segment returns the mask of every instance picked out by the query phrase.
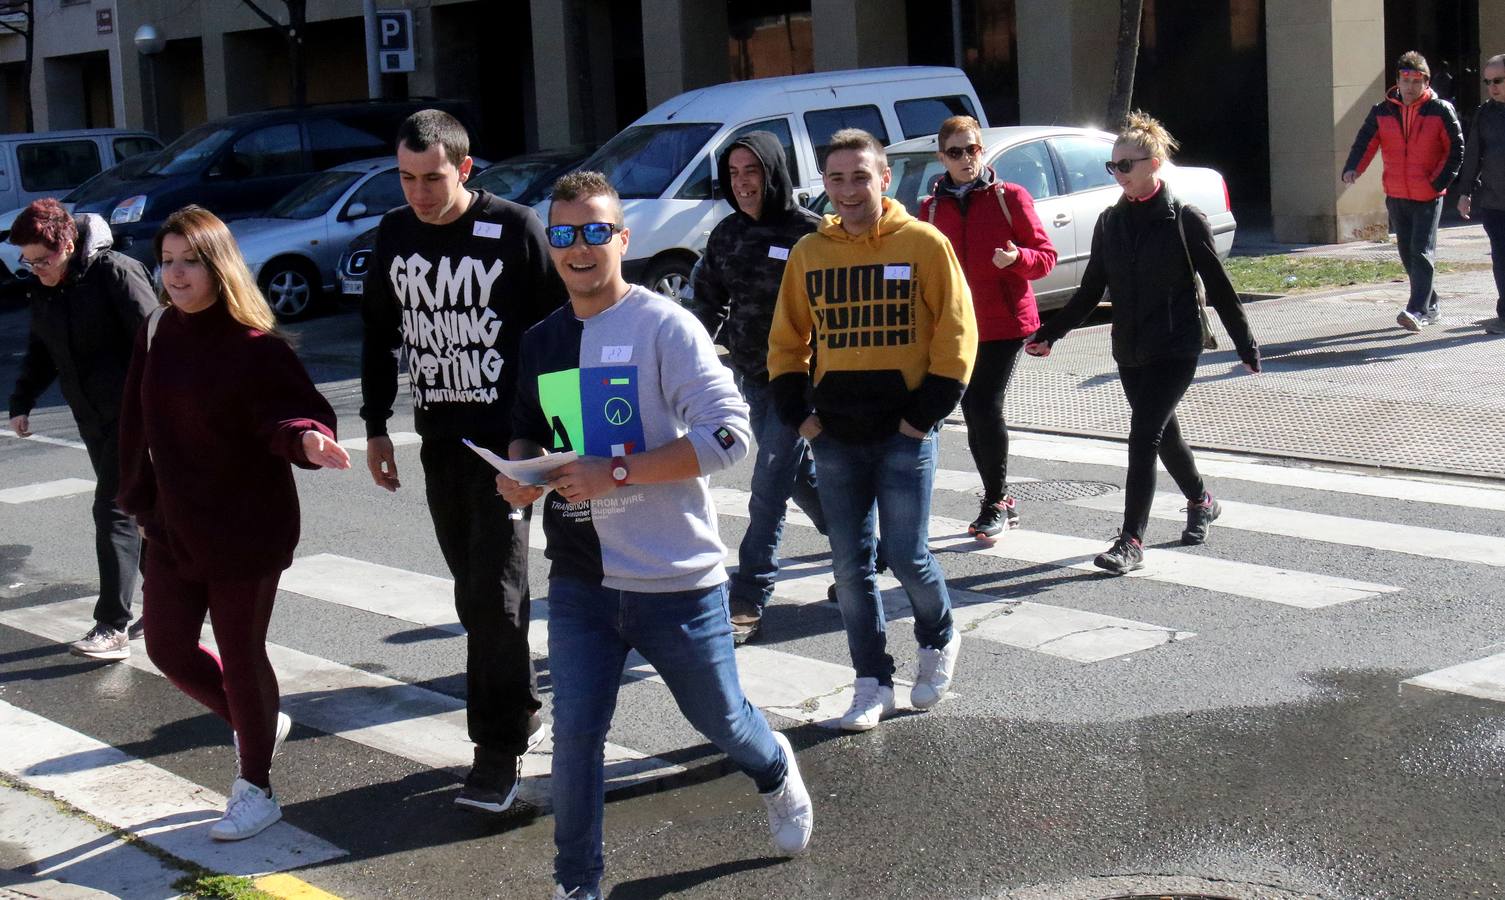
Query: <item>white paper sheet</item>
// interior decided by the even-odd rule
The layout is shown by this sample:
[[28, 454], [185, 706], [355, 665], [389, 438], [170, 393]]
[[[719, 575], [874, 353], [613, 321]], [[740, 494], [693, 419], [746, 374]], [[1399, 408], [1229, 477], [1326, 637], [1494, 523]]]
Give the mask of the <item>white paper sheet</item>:
[[536, 485], [545, 485], [548, 475], [556, 469], [577, 459], [577, 454], [573, 451], [564, 451], [524, 460], [511, 461], [503, 458], [491, 451], [475, 444], [468, 439], [464, 439], [464, 443], [501, 473], [523, 484]]

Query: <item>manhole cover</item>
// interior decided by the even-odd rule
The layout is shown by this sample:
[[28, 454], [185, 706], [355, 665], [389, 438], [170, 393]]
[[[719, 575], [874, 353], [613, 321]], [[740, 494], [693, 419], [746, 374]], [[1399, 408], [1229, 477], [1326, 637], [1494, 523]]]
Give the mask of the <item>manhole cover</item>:
[[1102, 482], [1065, 480], [1044, 480], [1029, 482], [1015, 483], [1009, 486], [1010, 493], [1017, 499], [1035, 501], [1055, 501], [1060, 502], [1109, 494], [1121, 490], [1117, 485]]

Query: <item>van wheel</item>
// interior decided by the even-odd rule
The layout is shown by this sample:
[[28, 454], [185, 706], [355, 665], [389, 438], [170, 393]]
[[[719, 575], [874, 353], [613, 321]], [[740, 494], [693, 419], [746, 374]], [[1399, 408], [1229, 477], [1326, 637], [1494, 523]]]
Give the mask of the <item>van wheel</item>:
[[690, 296], [690, 278], [694, 262], [679, 256], [669, 256], [655, 262], [647, 271], [645, 276], [646, 286], [653, 291], [683, 305]]
[[307, 317], [313, 308], [320, 292], [317, 278], [311, 266], [300, 260], [278, 260], [269, 264], [261, 273], [260, 286], [276, 317], [282, 321], [294, 321]]

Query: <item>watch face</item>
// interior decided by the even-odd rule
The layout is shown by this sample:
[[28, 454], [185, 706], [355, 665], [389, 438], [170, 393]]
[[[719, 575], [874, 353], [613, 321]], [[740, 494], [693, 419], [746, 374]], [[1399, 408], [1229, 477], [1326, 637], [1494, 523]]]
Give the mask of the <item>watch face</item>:
[[620, 466], [613, 468], [611, 473], [614, 480], [619, 481], [624, 481], [628, 475], [627, 468]]

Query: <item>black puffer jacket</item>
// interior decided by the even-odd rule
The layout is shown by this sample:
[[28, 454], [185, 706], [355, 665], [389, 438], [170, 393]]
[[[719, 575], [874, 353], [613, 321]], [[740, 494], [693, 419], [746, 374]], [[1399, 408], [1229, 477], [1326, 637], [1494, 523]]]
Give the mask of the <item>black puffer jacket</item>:
[[[791, 177], [782, 147], [773, 133], [757, 131], [742, 136], [724, 150], [718, 162], [722, 195], [734, 204], [733, 212], [716, 225], [709, 237], [705, 253], [692, 274], [693, 295], [690, 306], [711, 336], [728, 348], [731, 367], [742, 377], [766, 377], [770, 327], [789, 251], [802, 236], [816, 231], [822, 218], [795, 203]], [[749, 150], [762, 162], [765, 178], [761, 216], [756, 220], [736, 207], [727, 170], [731, 152], [738, 148]]]
[[1505, 104], [1488, 99], [1478, 108], [1472, 119], [1466, 144], [1465, 155], [1457, 189], [1460, 194], [1471, 197], [1473, 205], [1494, 210], [1505, 211]]
[[[1179, 202], [1165, 185], [1146, 201], [1132, 201], [1125, 197], [1102, 213], [1094, 231], [1090, 258], [1080, 286], [1069, 302], [1038, 331], [1034, 340], [1053, 343], [1082, 322], [1108, 291], [1112, 300], [1112, 347], [1114, 359], [1121, 366], [1142, 366], [1173, 359], [1197, 358], [1202, 350], [1201, 327], [1192, 272], [1187, 261], [1187, 252], [1204, 283], [1208, 304], [1216, 309], [1243, 362], [1258, 368], [1259, 350], [1232, 284], [1218, 258], [1208, 221], [1194, 206]], [[1177, 226], [1178, 214], [1185, 232], [1186, 250]]]
[[102, 436], [115, 427], [136, 333], [145, 317], [157, 303], [147, 271], [138, 261], [109, 249], [113, 241], [108, 225], [98, 215], [84, 214], [75, 218], [78, 234], [66, 276], [57, 287], [47, 287], [34, 280], [28, 290], [31, 319], [29, 340], [9, 406], [10, 417], [29, 414], [39, 397], [56, 378], [84, 436]]

